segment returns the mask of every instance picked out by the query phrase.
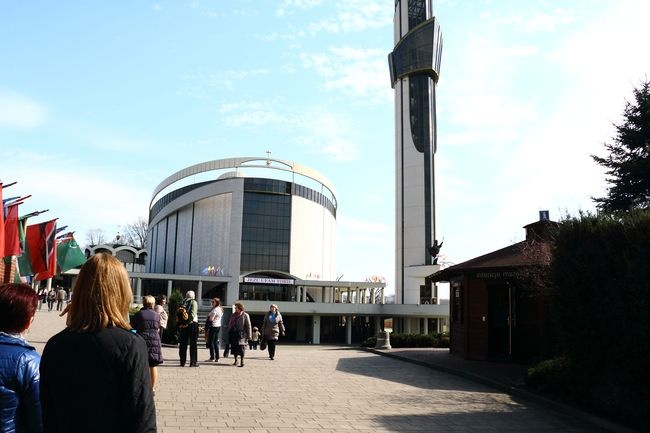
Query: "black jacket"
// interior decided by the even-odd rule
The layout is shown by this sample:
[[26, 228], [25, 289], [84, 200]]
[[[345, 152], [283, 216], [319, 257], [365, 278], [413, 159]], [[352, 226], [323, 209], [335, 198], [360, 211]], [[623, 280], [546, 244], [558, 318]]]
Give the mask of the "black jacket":
[[138, 334], [142, 336], [148, 348], [149, 364], [151, 366], [155, 366], [163, 362], [160, 335], [159, 331], [160, 327], [160, 315], [152, 309], [146, 309], [142, 308], [134, 317], [132, 323], [133, 328], [137, 330]]
[[156, 432], [156, 416], [150, 377], [147, 348], [143, 339], [135, 333], [118, 328], [109, 328], [94, 332], [72, 332], [66, 329], [52, 337], [45, 346], [40, 366], [41, 380], [41, 396], [44, 432], [69, 433], [127, 433]]

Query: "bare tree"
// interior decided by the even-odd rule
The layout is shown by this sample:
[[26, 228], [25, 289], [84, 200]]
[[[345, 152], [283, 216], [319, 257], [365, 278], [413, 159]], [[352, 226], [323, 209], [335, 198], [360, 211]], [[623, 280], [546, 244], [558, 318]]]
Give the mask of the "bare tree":
[[143, 217], [139, 217], [135, 222], [128, 224], [124, 227], [124, 242], [128, 245], [130, 245], [136, 248], [146, 248], [146, 240], [148, 224], [146, 220]]
[[86, 241], [87, 245], [92, 246], [103, 244], [107, 241], [106, 240], [105, 235], [102, 229], [97, 228], [89, 230], [86, 234]]
[[[366, 282], [381, 283], [385, 283], [386, 281], [385, 277], [380, 275], [371, 275], [365, 279]], [[381, 303], [382, 301], [382, 290], [378, 290], [374, 292], [374, 302], [377, 303]]]

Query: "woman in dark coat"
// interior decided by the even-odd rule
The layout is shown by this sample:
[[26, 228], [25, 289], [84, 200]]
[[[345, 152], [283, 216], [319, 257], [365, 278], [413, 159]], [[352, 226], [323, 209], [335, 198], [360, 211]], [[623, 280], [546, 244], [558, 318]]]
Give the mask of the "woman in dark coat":
[[145, 296], [143, 299], [143, 308], [134, 316], [133, 325], [134, 329], [144, 338], [148, 351], [148, 359], [152, 385], [154, 391], [157, 383], [157, 366], [163, 362], [160, 334], [160, 326], [161, 316], [154, 309], [156, 299], [152, 296]]
[[244, 357], [248, 341], [252, 337], [251, 324], [249, 315], [245, 311], [245, 306], [240, 302], [235, 303], [235, 304], [235, 312], [231, 316], [228, 323], [229, 339], [231, 346], [231, 350], [234, 357], [234, 361], [233, 365], [237, 365], [237, 358], [240, 357], [240, 362], [239, 367], [244, 367]]
[[132, 293], [127, 272], [119, 259], [105, 253], [99, 253], [91, 257], [82, 267], [76, 281], [72, 301], [69, 305], [67, 328], [50, 338], [43, 351], [40, 367], [41, 380], [40, 387], [44, 429], [46, 433], [153, 433], [157, 432], [155, 407], [148, 363], [148, 350], [143, 338], [133, 332], [129, 322], [129, 310], [132, 300]]

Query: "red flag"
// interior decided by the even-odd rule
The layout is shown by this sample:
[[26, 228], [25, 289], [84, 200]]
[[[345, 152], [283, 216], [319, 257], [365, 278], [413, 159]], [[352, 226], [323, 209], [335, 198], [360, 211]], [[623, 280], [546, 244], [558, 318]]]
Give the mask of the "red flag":
[[4, 241], [5, 243], [2, 256], [4, 257], [11, 256], [17, 256], [21, 254], [19, 230], [19, 222], [18, 207], [19, 203], [15, 203], [7, 206], [7, 214], [4, 223]]
[[0, 184], [0, 206], [2, 207], [0, 210], [0, 251], [4, 251], [5, 247], [4, 223], [4, 207], [2, 197], [2, 191], [3, 185], [1, 181]]
[[55, 275], [56, 271], [56, 244], [55, 240], [56, 230], [56, 219], [46, 222], [27, 226], [26, 235], [26, 239], [29, 251], [31, 265], [35, 280], [40, 280], [49, 278]]

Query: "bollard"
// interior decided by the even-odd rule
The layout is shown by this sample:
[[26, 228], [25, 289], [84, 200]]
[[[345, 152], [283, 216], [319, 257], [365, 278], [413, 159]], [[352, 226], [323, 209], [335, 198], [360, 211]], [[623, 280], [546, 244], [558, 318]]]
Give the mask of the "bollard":
[[391, 349], [390, 340], [390, 336], [389, 332], [385, 331], [380, 331], [377, 335], [376, 346], [375, 344], [375, 349], [386, 350]]

